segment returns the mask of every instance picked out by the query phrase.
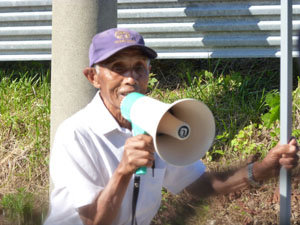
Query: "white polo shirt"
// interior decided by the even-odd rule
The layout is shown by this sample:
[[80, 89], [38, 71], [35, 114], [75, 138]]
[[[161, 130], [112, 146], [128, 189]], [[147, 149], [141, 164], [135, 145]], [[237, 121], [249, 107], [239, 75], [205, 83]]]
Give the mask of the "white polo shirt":
[[[50, 199], [50, 206], [49, 217], [45, 220], [45, 225], [81, 225], [83, 224], [77, 211], [78, 208], [92, 203], [101, 191], [105, 187], [121, 160], [126, 139], [132, 136], [131, 130], [120, 127], [116, 121], [106, 108], [97, 92], [96, 96], [93, 99], [87, 106], [63, 122], [58, 128], [53, 145], [50, 161], [50, 173], [54, 186]], [[205, 167], [200, 160], [194, 164], [184, 167], [178, 167], [168, 164], [156, 155], [154, 171], [148, 167], [147, 175], [141, 175], [140, 188], [136, 211], [136, 217], [138, 225], [148, 225], [157, 212], [159, 208], [161, 200], [161, 190], [163, 186], [175, 195], [203, 174]], [[122, 203], [121, 209], [113, 223], [115, 225], [131, 225], [133, 185], [133, 179], [131, 179]]]

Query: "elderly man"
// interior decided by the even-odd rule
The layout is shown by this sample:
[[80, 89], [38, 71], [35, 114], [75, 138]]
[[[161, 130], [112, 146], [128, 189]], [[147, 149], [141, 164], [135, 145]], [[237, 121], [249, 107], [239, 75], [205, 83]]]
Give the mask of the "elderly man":
[[[290, 169], [297, 165], [298, 158], [296, 153], [298, 148], [296, 140], [292, 139], [288, 145], [278, 145], [272, 149], [262, 161], [233, 171], [216, 174], [205, 170], [205, 166], [200, 160], [188, 166], [178, 167], [171, 165], [159, 158], [155, 152], [151, 136], [141, 134], [133, 137], [131, 130], [131, 124], [121, 116], [120, 103], [125, 96], [132, 92], [146, 93], [151, 66], [149, 61], [157, 57], [156, 52], [145, 46], [142, 36], [138, 33], [131, 30], [114, 28], [95, 35], [92, 41], [89, 51], [90, 66], [84, 69], [84, 74], [91, 84], [99, 90], [94, 98], [87, 106], [62, 123], [58, 129], [54, 141], [50, 163], [50, 173], [54, 186], [50, 200], [50, 212], [45, 224], [50, 225], [66, 225], [99, 224], [103, 225], [116, 224], [136, 224], [140, 225], [149, 224], [159, 208], [161, 199], [161, 190], [163, 186], [175, 195], [184, 189], [193, 195], [203, 197], [213, 194], [223, 194], [235, 191], [250, 185], [259, 185], [258, 182], [278, 174], [280, 165]], [[139, 177], [139, 183], [136, 183], [138, 176], [134, 176], [136, 170], [141, 167], [148, 167], [148, 173]]]

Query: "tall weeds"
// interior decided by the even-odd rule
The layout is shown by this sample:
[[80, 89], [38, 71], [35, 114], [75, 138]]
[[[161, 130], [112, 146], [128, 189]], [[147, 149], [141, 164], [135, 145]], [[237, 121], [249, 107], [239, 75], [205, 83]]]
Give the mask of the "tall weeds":
[[[0, 194], [3, 195], [1, 202], [3, 212], [7, 215], [14, 215], [12, 206], [16, 207], [21, 204], [20, 202], [23, 198], [29, 201], [23, 206], [28, 209], [24, 214], [13, 217], [18, 218], [14, 223], [20, 222], [31, 208], [27, 208], [31, 201], [38, 202], [40, 207], [42, 202], [46, 200], [45, 205], [47, 205], [47, 198], [48, 182], [49, 141], [50, 123], [49, 119], [50, 113], [50, 70], [43, 70], [43, 73], [29, 69], [25, 72], [17, 71], [11, 69], [0, 71], [0, 166]], [[34, 192], [34, 196], [30, 200], [25, 197]], [[13, 198], [14, 192], [19, 198]], [[17, 191], [22, 189], [22, 192]]]

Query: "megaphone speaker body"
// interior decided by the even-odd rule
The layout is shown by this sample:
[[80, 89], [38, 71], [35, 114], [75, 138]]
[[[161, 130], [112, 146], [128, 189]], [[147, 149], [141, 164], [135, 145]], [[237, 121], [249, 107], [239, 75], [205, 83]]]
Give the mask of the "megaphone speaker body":
[[136, 99], [134, 103], [131, 105], [130, 114], [130, 120], [131, 122], [144, 130], [153, 137], [154, 147], [159, 156], [168, 163], [178, 166], [183, 166], [191, 164], [202, 158], [212, 145], [215, 135], [215, 123], [213, 115], [209, 108], [203, 102], [193, 99], [181, 99], [171, 104], [167, 104], [146, 96], [143, 96]]

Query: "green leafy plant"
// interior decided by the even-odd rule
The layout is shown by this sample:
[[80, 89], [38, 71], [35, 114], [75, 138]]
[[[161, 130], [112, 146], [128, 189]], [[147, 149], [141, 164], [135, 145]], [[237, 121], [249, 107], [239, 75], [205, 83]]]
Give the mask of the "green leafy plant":
[[34, 198], [33, 194], [25, 191], [25, 188], [19, 188], [18, 190], [17, 188], [17, 193], [9, 194], [4, 195], [0, 202], [4, 213], [8, 218], [16, 223], [20, 224], [24, 224], [28, 219], [32, 217], [33, 204]]
[[239, 151], [242, 157], [245, 158], [248, 156], [253, 155], [257, 153], [261, 153], [265, 146], [262, 144], [257, 143], [255, 139], [255, 135], [258, 135], [259, 135], [259, 131], [258, 134], [255, 134], [255, 132], [263, 127], [260, 126], [259, 128], [257, 124], [250, 124], [243, 129], [239, 131], [239, 132], [235, 137], [235, 138], [231, 140], [230, 146], [232, 147], [234, 151]]
[[157, 86], [158, 80], [155, 78], [156, 74], [152, 73], [149, 74], [148, 89], [150, 91], [154, 91], [155, 87]]
[[276, 91], [272, 91], [267, 94], [265, 100], [266, 105], [271, 109], [261, 117], [262, 119], [262, 120], [267, 128], [270, 128], [273, 123], [278, 120], [279, 120], [280, 114], [280, 96], [278, 92]]

